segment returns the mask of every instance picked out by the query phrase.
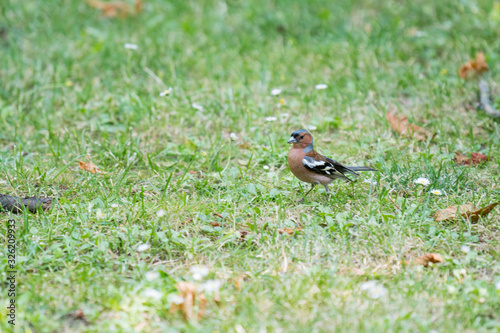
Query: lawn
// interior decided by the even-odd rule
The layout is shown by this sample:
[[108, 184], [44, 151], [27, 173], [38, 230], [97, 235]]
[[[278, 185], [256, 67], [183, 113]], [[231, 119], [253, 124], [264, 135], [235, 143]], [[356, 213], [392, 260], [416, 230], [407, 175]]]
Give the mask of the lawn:
[[[7, 239], [9, 218], [16, 223], [16, 332], [499, 332], [500, 324], [500, 207], [475, 222], [462, 217], [453, 222], [437, 222], [432, 215], [439, 209], [471, 202], [480, 208], [500, 200], [500, 123], [477, 108], [477, 79], [461, 80], [457, 69], [482, 51], [491, 70], [483, 75], [491, 86], [493, 101], [499, 100], [500, 10], [492, 1], [439, 1], [199, 0], [144, 0], [142, 12], [124, 17], [108, 17], [82, 0], [3, 0], [0, 6], [0, 194], [55, 198], [50, 210], [33, 214], [0, 213], [3, 245], [0, 269], [4, 282], [8, 274]], [[311, 129], [316, 150], [345, 164], [378, 168], [352, 183], [337, 181], [330, 188], [334, 194], [328, 202], [320, 185], [299, 204], [309, 186], [293, 177], [287, 166], [290, 133], [300, 128]], [[396, 133], [385, 117], [388, 108], [436, 136], [422, 141]], [[10, 299], [5, 281], [0, 296], [0, 332], [12, 330], [7, 311]], [[453, 160], [458, 150], [468, 157], [475, 151], [491, 158], [480, 165], [459, 165]], [[186, 306], [191, 295], [178, 292], [178, 282], [197, 288], [192, 317], [175, 308]], [[444, 261], [424, 267], [414, 260], [427, 253], [438, 253]], [[99, 174], [80, 169], [79, 161], [98, 165]], [[419, 176], [429, 180], [429, 186], [414, 183]]]

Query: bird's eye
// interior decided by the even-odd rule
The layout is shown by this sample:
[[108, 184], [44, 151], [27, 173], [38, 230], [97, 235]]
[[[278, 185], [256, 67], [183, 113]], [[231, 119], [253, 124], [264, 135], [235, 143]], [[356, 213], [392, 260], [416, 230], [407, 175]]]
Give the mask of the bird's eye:
[[303, 139], [304, 138], [303, 134], [301, 137], [300, 135], [300, 139]]

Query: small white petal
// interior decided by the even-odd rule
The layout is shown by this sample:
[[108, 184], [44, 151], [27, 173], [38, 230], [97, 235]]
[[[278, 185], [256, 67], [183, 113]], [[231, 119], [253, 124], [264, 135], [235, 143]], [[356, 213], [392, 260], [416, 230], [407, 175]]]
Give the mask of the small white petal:
[[198, 281], [203, 279], [203, 277], [208, 275], [209, 273], [209, 269], [203, 266], [195, 265], [190, 268], [190, 272], [192, 273], [193, 277], [193, 279]]
[[96, 212], [96, 217], [99, 219], [104, 219], [105, 215], [99, 208]]
[[162, 217], [166, 215], [166, 211], [163, 209], [161, 209], [157, 211], [156, 214], [158, 217]]
[[159, 277], [159, 273], [155, 271], [150, 271], [145, 274], [145, 278], [149, 281], [152, 281], [158, 278]]
[[415, 180], [414, 181], [415, 184], [425, 185], [424, 186], [430, 185], [430, 181], [426, 178], [422, 177], [420, 177]]
[[279, 95], [282, 91], [281, 89], [277, 88], [271, 90], [271, 95], [275, 96]]
[[169, 95], [172, 91], [172, 89], [170, 86], [167, 90], [160, 92], [159, 96], [162, 97]]
[[328, 86], [325, 84], [317, 84], [316, 86], [315, 84], [315, 89], [319, 90], [323, 90], [327, 88]]
[[126, 49], [136, 50], [138, 49], [138, 45], [130, 43], [125, 43], [124, 46]]
[[313, 125], [309, 125], [308, 128], [310, 130], [316, 130], [317, 128], [317, 127]]
[[110, 205], [112, 208], [117, 208], [119, 205], [116, 203], [114, 203]]
[[268, 165], [264, 165], [263, 167], [265, 170], [269, 170], [269, 166]]
[[377, 182], [375, 181], [371, 181], [367, 179], [364, 179], [363, 182], [366, 183], [373, 185], [377, 185]]
[[383, 297], [387, 295], [388, 291], [384, 286], [380, 284], [376, 281], [369, 281], [362, 283], [360, 287], [360, 290], [365, 291], [368, 297], [374, 299], [378, 299]]
[[219, 280], [209, 280], [205, 282], [201, 287], [202, 290], [207, 292], [209, 293], [213, 292], [217, 292], [221, 287], [222, 286], [222, 282]]
[[176, 294], [172, 294], [168, 296], [168, 300], [172, 303], [179, 305], [183, 303], [184, 302], [184, 298], [181, 296]]
[[151, 247], [150, 246], [149, 244], [141, 244], [137, 247], [137, 251], [140, 252], [142, 252], [147, 250]]
[[163, 295], [160, 291], [159, 291], [155, 289], [149, 288], [145, 290], [144, 289], [143, 295], [148, 298], [157, 299], [161, 299]]
[[192, 103], [192, 107], [197, 110], [202, 111], [204, 110], [204, 107], [201, 105], [197, 103]]
[[272, 122], [277, 120], [277, 117], [271, 116], [269, 116], [264, 119], [268, 122]]
[[465, 253], [469, 253], [470, 251], [470, 247], [466, 245], [464, 245], [461, 247], [461, 251]]
[[239, 140], [238, 139], [238, 137], [236, 133], [232, 132], [230, 135], [230, 139], [233, 141]]

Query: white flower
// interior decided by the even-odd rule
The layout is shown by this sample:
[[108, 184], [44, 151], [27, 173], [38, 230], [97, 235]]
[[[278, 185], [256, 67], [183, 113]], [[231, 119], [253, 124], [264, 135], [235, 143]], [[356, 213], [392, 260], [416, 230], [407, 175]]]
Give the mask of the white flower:
[[105, 217], [105, 215], [99, 208], [96, 212], [96, 217], [99, 219], [104, 219]]
[[317, 84], [316, 86], [315, 84], [315, 89], [319, 90], [323, 90], [327, 88], [328, 86], [325, 84]]
[[421, 177], [420, 177], [415, 180], [414, 181], [415, 184], [418, 184], [426, 186], [430, 184], [430, 182], [427, 178]]
[[435, 190], [431, 190], [430, 192], [435, 195], [438, 195], [439, 196], [443, 194], [441, 190], [437, 189], [433, 189]]
[[218, 280], [209, 280], [205, 282], [201, 287], [202, 290], [207, 292], [209, 293], [218, 291], [222, 285], [222, 281]]
[[464, 245], [461, 247], [461, 251], [465, 253], [469, 253], [470, 251], [470, 247], [466, 245]]
[[155, 289], [149, 288], [148, 288], [143, 291], [143, 296], [148, 297], [146, 298], [159, 299], [164, 295], [161, 292]]
[[360, 289], [362, 291], [366, 291], [368, 297], [372, 298], [373, 299], [378, 299], [387, 295], [388, 291], [387, 290], [384, 286], [380, 284], [376, 281], [372, 280], [373, 281], [368, 281], [361, 284]]
[[500, 290], [500, 281], [497, 281], [495, 284], [495, 286], [496, 290]]
[[170, 86], [168, 89], [163, 91], [159, 93], [159, 96], [162, 97], [169, 95], [172, 91], [172, 89]]
[[130, 43], [125, 43], [124, 46], [126, 49], [136, 50], [138, 49], [138, 45]]
[[271, 116], [269, 116], [264, 119], [268, 122], [272, 122], [277, 120], [277, 117]]
[[152, 281], [158, 278], [159, 277], [159, 273], [155, 271], [150, 271], [145, 274], [145, 278], [149, 281]]
[[175, 294], [171, 294], [168, 296], [168, 300], [172, 303], [179, 305], [183, 303], [184, 302], [184, 298], [182, 296]]
[[166, 215], [166, 211], [163, 209], [161, 209], [157, 211], [156, 214], [158, 217], [162, 217]]
[[110, 205], [112, 208], [117, 208], [119, 205], [116, 203], [114, 203]]
[[282, 90], [278, 88], [275, 88], [271, 90], [271, 95], [275, 96], [279, 95], [282, 91]]
[[193, 277], [194, 280], [198, 281], [203, 279], [203, 277], [207, 276], [209, 273], [209, 269], [203, 266], [195, 265], [190, 268], [190, 272], [192, 273]]
[[372, 181], [367, 179], [364, 179], [363, 182], [366, 183], [373, 185], [377, 185], [377, 182], [376, 181]]
[[263, 166], [264, 170], [269, 170], [269, 166], [267, 165], [265, 165]]
[[137, 247], [137, 251], [139, 252], [143, 252], [149, 249], [150, 247], [150, 245], [148, 244], [141, 244]]
[[197, 110], [202, 111], [204, 110], [204, 107], [201, 105], [197, 103], [192, 103], [192, 107]]
[[311, 130], [315, 130], [318, 128], [314, 125], [310, 125], [306, 127], [308, 128], [306, 129]]
[[230, 134], [230, 138], [233, 142], [234, 141], [238, 140], [238, 137], [236, 133], [232, 132]]

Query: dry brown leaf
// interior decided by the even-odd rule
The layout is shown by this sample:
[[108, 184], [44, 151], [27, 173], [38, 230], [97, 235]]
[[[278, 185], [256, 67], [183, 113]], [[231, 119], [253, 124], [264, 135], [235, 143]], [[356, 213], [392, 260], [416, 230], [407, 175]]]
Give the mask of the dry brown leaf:
[[282, 229], [281, 228], [277, 229], [278, 233], [282, 234], [286, 233], [291, 236], [296, 232], [298, 232], [303, 229], [302, 227], [294, 228], [286, 227]]
[[94, 163], [90, 162], [88, 163], [81, 161], [79, 161], [79, 168], [83, 170], [88, 171], [92, 173], [99, 173], [101, 172]]
[[471, 158], [468, 158], [460, 152], [456, 152], [455, 155], [455, 162], [460, 165], [477, 165], [489, 160], [489, 157], [485, 155], [478, 153], [475, 152], [471, 154]]
[[234, 279], [234, 284], [237, 290], [240, 291], [241, 291], [243, 284], [244, 281], [248, 278], [248, 274], [246, 273], [242, 273], [242, 274]]
[[477, 75], [489, 70], [488, 66], [485, 59], [484, 53], [480, 52], [479, 51], [476, 55], [476, 59], [474, 60], [470, 60], [466, 63], [461, 66], [459, 70], [459, 74], [460, 78], [464, 79], [468, 77], [469, 73], [472, 73]]
[[406, 117], [399, 117], [395, 115], [388, 110], [386, 111], [386, 117], [394, 131], [395, 131], [401, 135], [407, 136], [411, 138], [414, 138], [420, 141], [426, 141], [430, 137], [434, 137], [431, 133], [423, 128], [414, 124], [409, 123]]
[[122, 1], [113, 1], [109, 2], [98, 0], [87, 0], [87, 3], [92, 7], [98, 9], [102, 11], [103, 16], [108, 17], [125, 17], [134, 14], [139, 14], [142, 10], [142, 0], [136, 0], [133, 8], [129, 3]]
[[221, 224], [217, 222], [210, 222], [211, 226], [216, 227], [222, 226], [221, 225]]
[[192, 170], [189, 170], [188, 173], [190, 174], [194, 174], [192, 175], [197, 174], [197, 172]]
[[[471, 202], [467, 204], [458, 206], [450, 206], [444, 209], [437, 211], [434, 215], [435, 221], [440, 222], [451, 221], [456, 221], [460, 216], [464, 218], [469, 219], [473, 222], [477, 222], [481, 216], [484, 216], [490, 213], [500, 202], [496, 202], [480, 209], [476, 208]], [[457, 215], [458, 212], [461, 215]]]
[[429, 263], [443, 263], [443, 259], [442, 259], [441, 255], [434, 253], [428, 253], [424, 255], [416, 258], [415, 261], [418, 264], [423, 265], [421, 266], [427, 267]]
[[176, 287], [184, 300], [181, 304], [177, 304], [173, 303], [170, 308], [170, 313], [181, 311], [186, 319], [190, 320], [194, 319], [195, 315], [195, 305], [197, 305], [198, 309], [197, 317], [200, 318], [204, 315], [206, 308], [206, 300], [205, 296], [201, 293], [197, 293], [197, 285], [190, 282], [180, 281], [182, 282], [177, 283]]

